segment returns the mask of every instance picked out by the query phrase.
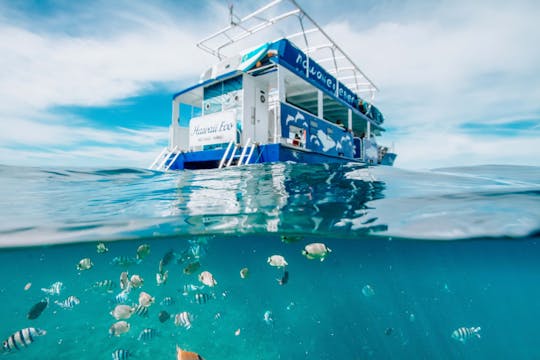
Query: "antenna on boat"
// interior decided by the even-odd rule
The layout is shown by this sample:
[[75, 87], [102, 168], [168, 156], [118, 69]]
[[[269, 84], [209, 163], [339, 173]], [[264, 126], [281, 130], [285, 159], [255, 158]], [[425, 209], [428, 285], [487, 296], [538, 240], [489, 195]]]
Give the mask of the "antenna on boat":
[[230, 5], [229, 3], [229, 13], [230, 21], [230, 25], [233, 26], [237, 25], [237, 24], [234, 20], [233, 7], [235, 6], [231, 3]]

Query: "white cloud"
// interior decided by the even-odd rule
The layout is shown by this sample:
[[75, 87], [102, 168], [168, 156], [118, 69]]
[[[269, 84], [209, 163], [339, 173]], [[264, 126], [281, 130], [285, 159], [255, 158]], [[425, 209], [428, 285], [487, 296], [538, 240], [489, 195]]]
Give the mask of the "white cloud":
[[[322, 25], [382, 89], [377, 102], [385, 113], [387, 126], [393, 129], [383, 138], [384, 142], [395, 141], [399, 155], [397, 165], [404, 167], [433, 167], [441, 164], [500, 163], [520, 159], [529, 164], [538, 164], [540, 157], [526, 156], [524, 148], [537, 148], [534, 137], [499, 138], [494, 136], [479, 138], [460, 130], [463, 123], [490, 123], [539, 118], [540, 49], [535, 42], [540, 33], [533, 25], [540, 16], [540, 6], [532, 2], [520, 1], [512, 3], [496, 2], [470, 3], [463, 1], [441, 1], [423, 9], [414, 6], [398, 15], [377, 18], [369, 17], [393, 13], [387, 3], [379, 4], [379, 11], [353, 13], [341, 18], [349, 20]], [[129, 161], [164, 142], [166, 130], [158, 135], [152, 131], [140, 135], [112, 126], [107, 130], [94, 129], [89, 119], [60, 118], [51, 111], [55, 106], [106, 106], [128, 97], [142, 94], [156, 84], [178, 84], [181, 79], [194, 80], [214, 60], [193, 45], [204, 35], [216, 29], [215, 14], [226, 14], [224, 7], [214, 2], [206, 11], [206, 23], [192, 14], [141, 3], [112, 5], [102, 1], [84, 8], [88, 13], [61, 14], [35, 26], [28, 17], [0, 18], [0, 67], [5, 70], [0, 73], [0, 144], [3, 148], [0, 161], [11, 163], [22, 155], [27, 160], [45, 161], [47, 156], [22, 149], [26, 145], [43, 148], [42, 153], [50, 151], [48, 159], [70, 162], [70, 156], [57, 151], [70, 145], [80, 150], [76, 156], [89, 157], [98, 164], [101, 158], [107, 165], [115, 150]], [[139, 144], [140, 152], [122, 153], [116, 144]], [[89, 139], [102, 145], [103, 150], [86, 145]], [[22, 151], [10, 152], [18, 144]], [[501, 154], [501, 147], [505, 148], [509, 155]]]

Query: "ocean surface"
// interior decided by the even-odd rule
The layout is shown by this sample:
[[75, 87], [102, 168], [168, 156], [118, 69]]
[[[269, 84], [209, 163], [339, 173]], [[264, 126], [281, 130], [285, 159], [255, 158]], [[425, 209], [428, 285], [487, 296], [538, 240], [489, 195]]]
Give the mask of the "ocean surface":
[[[397, 168], [346, 165], [265, 164], [226, 169], [161, 173], [139, 169], [32, 168], [0, 166], [0, 300], [0, 335], [6, 359], [115, 359], [114, 352], [122, 348], [131, 354], [118, 359], [176, 359], [176, 346], [207, 359], [540, 359], [537, 330], [540, 314], [540, 167], [485, 166], [408, 171]], [[129, 331], [121, 334], [111, 313], [120, 304], [127, 305]], [[205, 270], [213, 275], [214, 282], [198, 280]], [[28, 328], [42, 329], [47, 333], [40, 336]], [[155, 274], [168, 279], [159, 285]], [[131, 281], [120, 281], [123, 271]], [[322, 243], [314, 253], [312, 243]]]

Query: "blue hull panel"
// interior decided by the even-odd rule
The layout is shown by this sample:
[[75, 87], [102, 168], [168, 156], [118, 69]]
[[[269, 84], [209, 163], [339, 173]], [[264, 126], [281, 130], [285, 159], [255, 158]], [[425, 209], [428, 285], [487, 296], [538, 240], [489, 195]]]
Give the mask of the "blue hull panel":
[[[364, 163], [357, 159], [328, 155], [304, 150], [300, 148], [291, 147], [278, 144], [267, 144], [258, 146], [254, 151], [249, 163], [252, 164], [260, 163], [283, 162], [312, 163], [344, 163], [353, 162]], [[207, 169], [218, 168], [225, 151], [225, 149], [217, 149], [215, 150], [209, 150], [181, 153], [177, 158], [170, 168], [170, 170], [198, 169]], [[243, 149], [238, 149], [234, 158], [232, 164], [236, 164], [238, 161]], [[245, 163], [247, 159], [247, 154], [250, 149], [247, 149], [246, 154], [242, 162]]]

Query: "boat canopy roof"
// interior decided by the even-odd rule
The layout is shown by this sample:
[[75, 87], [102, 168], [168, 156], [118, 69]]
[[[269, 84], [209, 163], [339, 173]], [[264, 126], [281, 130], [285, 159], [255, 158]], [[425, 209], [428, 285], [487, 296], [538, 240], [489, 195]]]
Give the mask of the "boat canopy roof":
[[226, 27], [200, 41], [196, 46], [221, 59], [233, 56], [242, 50], [268, 40], [285, 38], [299, 45], [299, 49], [311, 59], [328, 69], [328, 73], [334, 75], [337, 80], [362, 97], [372, 102], [378, 88], [342, 49], [298, 4], [295, 0], [274, 0], [242, 18], [235, 16], [230, 5], [230, 24]]

